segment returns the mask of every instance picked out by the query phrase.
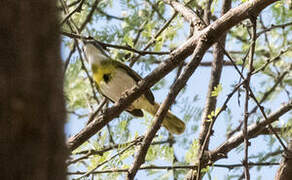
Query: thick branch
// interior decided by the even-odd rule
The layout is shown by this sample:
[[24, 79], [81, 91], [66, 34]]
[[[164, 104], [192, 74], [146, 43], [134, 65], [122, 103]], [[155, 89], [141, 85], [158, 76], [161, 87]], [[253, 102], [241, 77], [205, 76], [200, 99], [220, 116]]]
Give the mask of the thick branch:
[[[200, 28], [199, 24], [202, 24], [200, 18], [198, 18], [196, 14], [189, 8], [183, 4], [176, 1], [166, 0], [164, 0], [164, 2], [170, 5], [185, 18], [188, 22], [196, 27], [196, 31], [200, 30], [201, 26]], [[191, 2], [190, 0], [189, 2]]]

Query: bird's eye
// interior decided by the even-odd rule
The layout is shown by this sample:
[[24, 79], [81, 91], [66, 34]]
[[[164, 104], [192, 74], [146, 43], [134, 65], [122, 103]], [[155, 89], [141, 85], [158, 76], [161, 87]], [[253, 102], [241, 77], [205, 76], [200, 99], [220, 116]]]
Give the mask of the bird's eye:
[[108, 83], [111, 77], [110, 74], [105, 74], [104, 73], [103, 78], [106, 83]]

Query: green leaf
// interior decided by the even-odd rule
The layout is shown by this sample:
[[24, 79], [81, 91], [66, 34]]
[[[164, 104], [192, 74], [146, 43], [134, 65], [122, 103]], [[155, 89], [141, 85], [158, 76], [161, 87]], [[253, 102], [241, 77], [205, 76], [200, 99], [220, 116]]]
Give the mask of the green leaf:
[[185, 159], [187, 163], [194, 164], [192, 163], [197, 162], [198, 158], [197, 160], [198, 156], [198, 151], [199, 145], [197, 140], [195, 139], [192, 144], [185, 156]]
[[277, 8], [281, 8], [279, 7], [283, 6], [283, 1], [279, 1], [275, 3], [274, 7]]

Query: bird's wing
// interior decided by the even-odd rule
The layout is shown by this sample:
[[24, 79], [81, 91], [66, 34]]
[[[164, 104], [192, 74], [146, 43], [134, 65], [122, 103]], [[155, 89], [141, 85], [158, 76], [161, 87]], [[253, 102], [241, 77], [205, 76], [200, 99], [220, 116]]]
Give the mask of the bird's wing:
[[[138, 81], [142, 80], [142, 77], [137, 73], [129, 67], [126, 65], [120, 62], [116, 61], [113, 60], [114, 64], [118, 67], [124, 70], [138, 83]], [[147, 99], [150, 103], [154, 105], [155, 103], [154, 96], [150, 89], [148, 89], [144, 94]]]
[[[143, 117], [144, 115], [142, 110], [140, 109], [127, 109], [125, 110], [134, 116], [139, 117]], [[96, 83], [95, 83], [97, 87], [98, 92], [109, 100], [113, 103], [115, 103], [111, 98], [107, 96], [103, 93], [102, 92], [99, 88], [98, 84]]]

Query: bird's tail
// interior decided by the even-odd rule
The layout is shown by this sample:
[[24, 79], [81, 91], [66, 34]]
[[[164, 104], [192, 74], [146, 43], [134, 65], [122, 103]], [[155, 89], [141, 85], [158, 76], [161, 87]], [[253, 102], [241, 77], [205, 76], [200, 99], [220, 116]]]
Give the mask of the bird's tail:
[[[170, 113], [172, 112], [170, 111], [169, 110], [165, 117], [162, 123], [162, 127], [163, 125], [167, 130], [173, 134], [180, 134], [184, 132], [185, 128], [185, 123], [174, 115], [174, 114]], [[160, 105], [156, 103], [155, 104], [151, 106], [147, 106], [143, 108], [145, 110], [153, 116], [155, 115], [158, 110]]]

